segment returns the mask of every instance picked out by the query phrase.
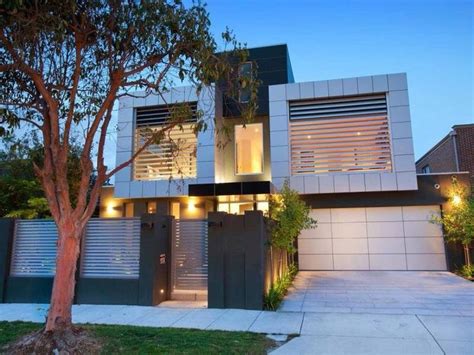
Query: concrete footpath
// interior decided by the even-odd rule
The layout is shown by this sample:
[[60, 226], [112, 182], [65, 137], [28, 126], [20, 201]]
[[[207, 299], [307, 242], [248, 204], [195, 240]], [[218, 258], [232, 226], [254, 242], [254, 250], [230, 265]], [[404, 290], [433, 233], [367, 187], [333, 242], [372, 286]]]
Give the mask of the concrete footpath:
[[[158, 327], [190, 328], [214, 330], [245, 331], [268, 334], [299, 335], [275, 350], [273, 354], [434, 354], [474, 354], [474, 317], [464, 316], [448, 316], [338, 313], [298, 312], [276, 312], [227, 309], [215, 309], [182, 307], [178, 304], [169, 303], [159, 307], [100, 305], [78, 305], [73, 307], [73, 319], [75, 323], [110, 324]], [[21, 321], [44, 322], [48, 305], [29, 304], [0, 304], [0, 321]]]

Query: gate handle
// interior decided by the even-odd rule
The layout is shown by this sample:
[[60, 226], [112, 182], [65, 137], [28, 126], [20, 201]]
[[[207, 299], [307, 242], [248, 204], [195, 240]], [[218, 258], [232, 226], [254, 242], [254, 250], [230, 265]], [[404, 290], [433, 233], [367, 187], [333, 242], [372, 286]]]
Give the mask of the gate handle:
[[222, 221], [220, 222], [208, 222], [208, 227], [222, 227], [223, 225]]

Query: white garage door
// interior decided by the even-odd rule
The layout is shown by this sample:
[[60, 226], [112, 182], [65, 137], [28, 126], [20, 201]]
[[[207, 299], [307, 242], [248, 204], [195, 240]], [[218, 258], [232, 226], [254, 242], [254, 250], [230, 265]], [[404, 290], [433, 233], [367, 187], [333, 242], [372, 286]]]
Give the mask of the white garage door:
[[318, 221], [316, 229], [302, 231], [298, 241], [299, 265], [301, 270], [446, 270], [445, 251], [441, 227], [430, 222], [431, 216], [440, 213], [440, 206], [398, 206], [394, 207], [318, 209], [312, 210], [311, 215]]

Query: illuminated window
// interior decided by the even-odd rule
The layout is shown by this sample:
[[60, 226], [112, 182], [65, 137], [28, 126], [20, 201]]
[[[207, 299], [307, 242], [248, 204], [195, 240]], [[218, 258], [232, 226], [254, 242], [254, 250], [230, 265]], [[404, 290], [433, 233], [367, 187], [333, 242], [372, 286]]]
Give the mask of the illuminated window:
[[124, 217], [133, 217], [134, 215], [134, 206], [133, 202], [128, 202], [130, 203], [125, 203], [124, 206], [123, 210], [124, 212]]
[[152, 214], [156, 213], [157, 207], [157, 206], [156, 202], [147, 202], [147, 213]]
[[171, 205], [171, 215], [175, 217], [175, 219], [180, 219], [180, 203], [178, 202], [172, 202]]
[[239, 125], [235, 126], [235, 168], [236, 174], [241, 175], [259, 174], [263, 173], [263, 126], [260, 122], [255, 124]]

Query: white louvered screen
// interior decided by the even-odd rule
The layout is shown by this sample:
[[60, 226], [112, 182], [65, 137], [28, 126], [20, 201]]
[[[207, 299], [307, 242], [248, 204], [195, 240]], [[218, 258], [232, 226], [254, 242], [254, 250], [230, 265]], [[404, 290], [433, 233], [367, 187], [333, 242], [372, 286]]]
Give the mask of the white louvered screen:
[[140, 247], [140, 218], [112, 218], [108, 219], [93, 219], [88, 222], [82, 253], [81, 266], [81, 277], [96, 278], [130, 278], [135, 279], [139, 277]]
[[[163, 138], [159, 144], [152, 144], [145, 149], [134, 161], [134, 180], [148, 180], [167, 179], [171, 177], [196, 177], [196, 159], [197, 137], [193, 130], [193, 123], [182, 124], [182, 129], [175, 127]], [[136, 129], [135, 151], [139, 149], [150, 139], [154, 132], [160, 129], [160, 125], [155, 127], [142, 127]]]
[[145, 143], [171, 119], [173, 110], [189, 109], [190, 116], [185, 118], [185, 122], [181, 125], [176, 127], [165, 133], [159, 144], [151, 144], [134, 160], [134, 180], [152, 180], [167, 179], [174, 177], [184, 177], [189, 178], [196, 177], [196, 160], [197, 138], [194, 128], [198, 118], [197, 102], [187, 102], [185, 108], [180, 104], [175, 104], [152, 106], [137, 108], [136, 112], [135, 151], [139, 150]]
[[172, 274], [173, 290], [207, 290], [208, 266], [208, 220], [176, 219], [176, 231], [173, 237], [172, 254], [173, 261], [172, 264]]
[[292, 175], [311, 174], [334, 172], [381, 171], [392, 171], [390, 139], [385, 95], [374, 95], [370, 96], [295, 102], [290, 102], [290, 127], [291, 169]]
[[56, 264], [56, 252], [57, 230], [56, 226], [53, 220], [17, 220], [15, 226], [15, 235], [12, 256], [10, 274], [12, 276], [54, 276]]

